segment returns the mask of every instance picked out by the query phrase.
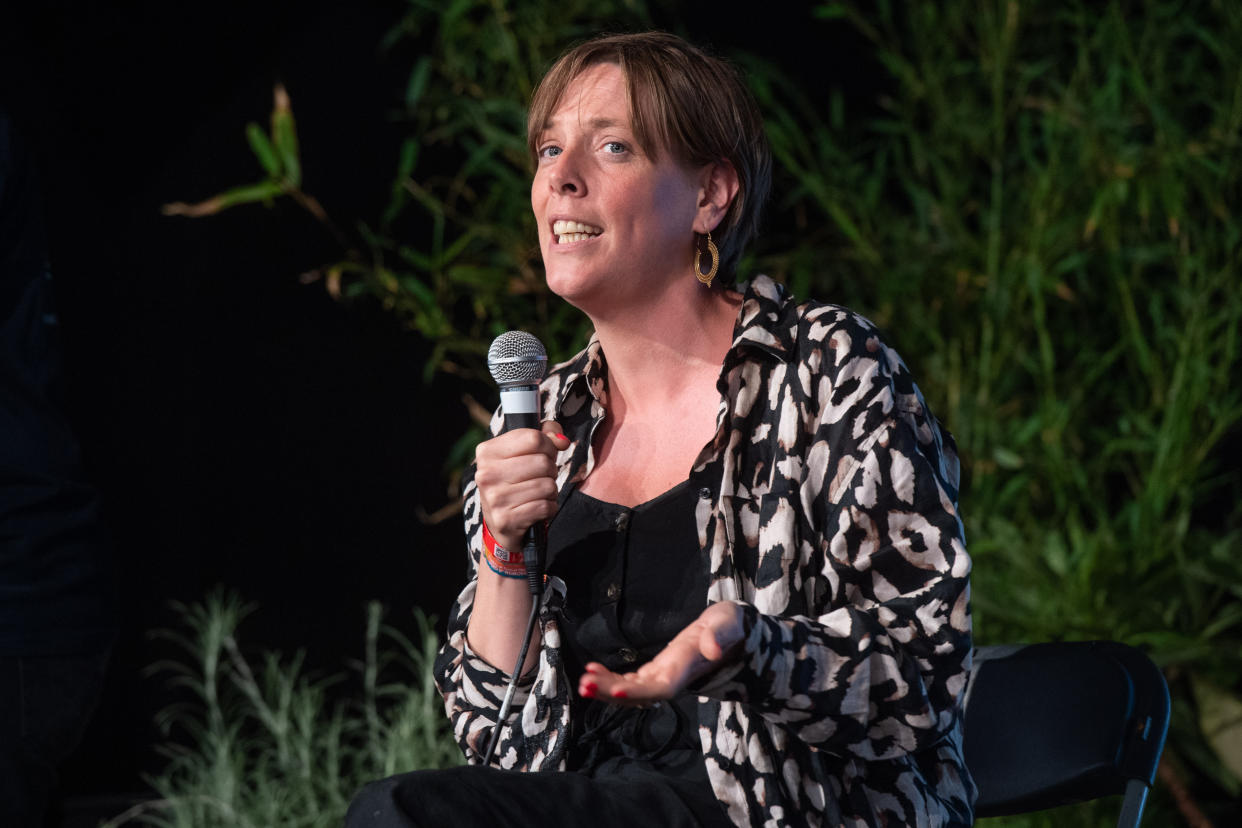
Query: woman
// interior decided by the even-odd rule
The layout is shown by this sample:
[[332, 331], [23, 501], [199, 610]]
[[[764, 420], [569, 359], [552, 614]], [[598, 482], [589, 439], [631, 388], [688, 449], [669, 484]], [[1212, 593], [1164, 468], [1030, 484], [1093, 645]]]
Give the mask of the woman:
[[536, 165], [531, 198], [550, 289], [589, 315], [596, 333], [582, 354], [553, 370], [540, 389], [545, 429], [507, 432], [481, 444], [465, 488], [466, 530], [477, 573], [458, 598], [435, 670], [455, 732], [472, 763], [482, 761], [531, 606], [520, 563], [508, 555], [535, 521], [549, 521], [549, 584], [513, 714], [502, 723], [496, 765], [532, 775], [474, 767], [410, 774], [369, 787], [350, 812], [360, 825], [382, 810], [399, 824], [465, 823], [727, 825], [969, 825], [974, 791], [962, 759], [960, 701], [969, 665], [968, 559], [956, 510], [957, 463], [952, 440], [927, 410], [906, 368], [869, 322], [838, 306], [795, 302], [765, 276], [728, 290], [741, 249], [753, 234], [770, 179], [768, 149], [754, 102], [729, 67], [668, 34], [598, 38], [566, 53], [544, 79], [532, 100], [528, 137]]

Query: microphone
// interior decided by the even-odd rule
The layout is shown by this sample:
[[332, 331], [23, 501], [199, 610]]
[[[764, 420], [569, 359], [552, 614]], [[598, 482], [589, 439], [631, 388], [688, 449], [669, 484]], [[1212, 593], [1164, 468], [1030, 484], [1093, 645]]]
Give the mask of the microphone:
[[[509, 331], [497, 337], [490, 346], [488, 353], [488, 369], [500, 388], [501, 404], [504, 416], [503, 433], [518, 428], [540, 429], [539, 385], [546, 374], [547, 362], [546, 350], [537, 337], [522, 331]], [[541, 521], [527, 529], [523, 543], [523, 558], [527, 568], [528, 584], [532, 596], [540, 596], [543, 584], [543, 551], [546, 544], [546, 531]]]

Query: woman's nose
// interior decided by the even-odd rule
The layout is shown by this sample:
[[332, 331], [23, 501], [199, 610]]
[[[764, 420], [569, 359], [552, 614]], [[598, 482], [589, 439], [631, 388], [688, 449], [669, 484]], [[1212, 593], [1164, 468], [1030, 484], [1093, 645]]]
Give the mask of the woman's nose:
[[557, 193], [568, 195], [581, 195], [585, 193], [586, 189], [576, 158], [569, 150], [561, 152], [553, 169], [550, 183]]

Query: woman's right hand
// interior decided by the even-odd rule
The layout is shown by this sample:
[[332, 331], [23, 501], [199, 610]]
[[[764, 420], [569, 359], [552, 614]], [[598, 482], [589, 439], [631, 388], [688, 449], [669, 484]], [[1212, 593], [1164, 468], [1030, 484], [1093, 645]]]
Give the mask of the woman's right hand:
[[529, 428], [515, 429], [481, 443], [477, 448], [475, 482], [478, 489], [483, 517], [492, 535], [502, 547], [512, 550], [521, 549], [524, 532], [537, 521], [550, 519], [557, 511], [556, 455], [570, 445], [569, 439], [560, 433], [561, 428], [555, 421], [544, 421], [539, 431]]

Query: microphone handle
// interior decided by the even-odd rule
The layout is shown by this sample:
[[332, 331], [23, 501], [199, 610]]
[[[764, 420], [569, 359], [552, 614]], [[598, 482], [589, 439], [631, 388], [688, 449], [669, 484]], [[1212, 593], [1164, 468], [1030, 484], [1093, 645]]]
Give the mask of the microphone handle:
[[[501, 402], [504, 413], [504, 433], [520, 427], [539, 430], [538, 385], [524, 385], [501, 389]], [[541, 521], [527, 528], [523, 541], [523, 557], [527, 568], [528, 586], [530, 593], [537, 598], [541, 595], [543, 586], [543, 557], [546, 544], [546, 529]]]
[[519, 428], [529, 428], [538, 430], [540, 427], [540, 421], [537, 413], [506, 413], [504, 429], [505, 433]]
[[504, 413], [504, 422], [503, 431], [507, 432], [517, 428], [530, 428], [539, 429], [540, 425], [538, 401], [538, 384], [522, 385], [501, 388], [501, 406]]

